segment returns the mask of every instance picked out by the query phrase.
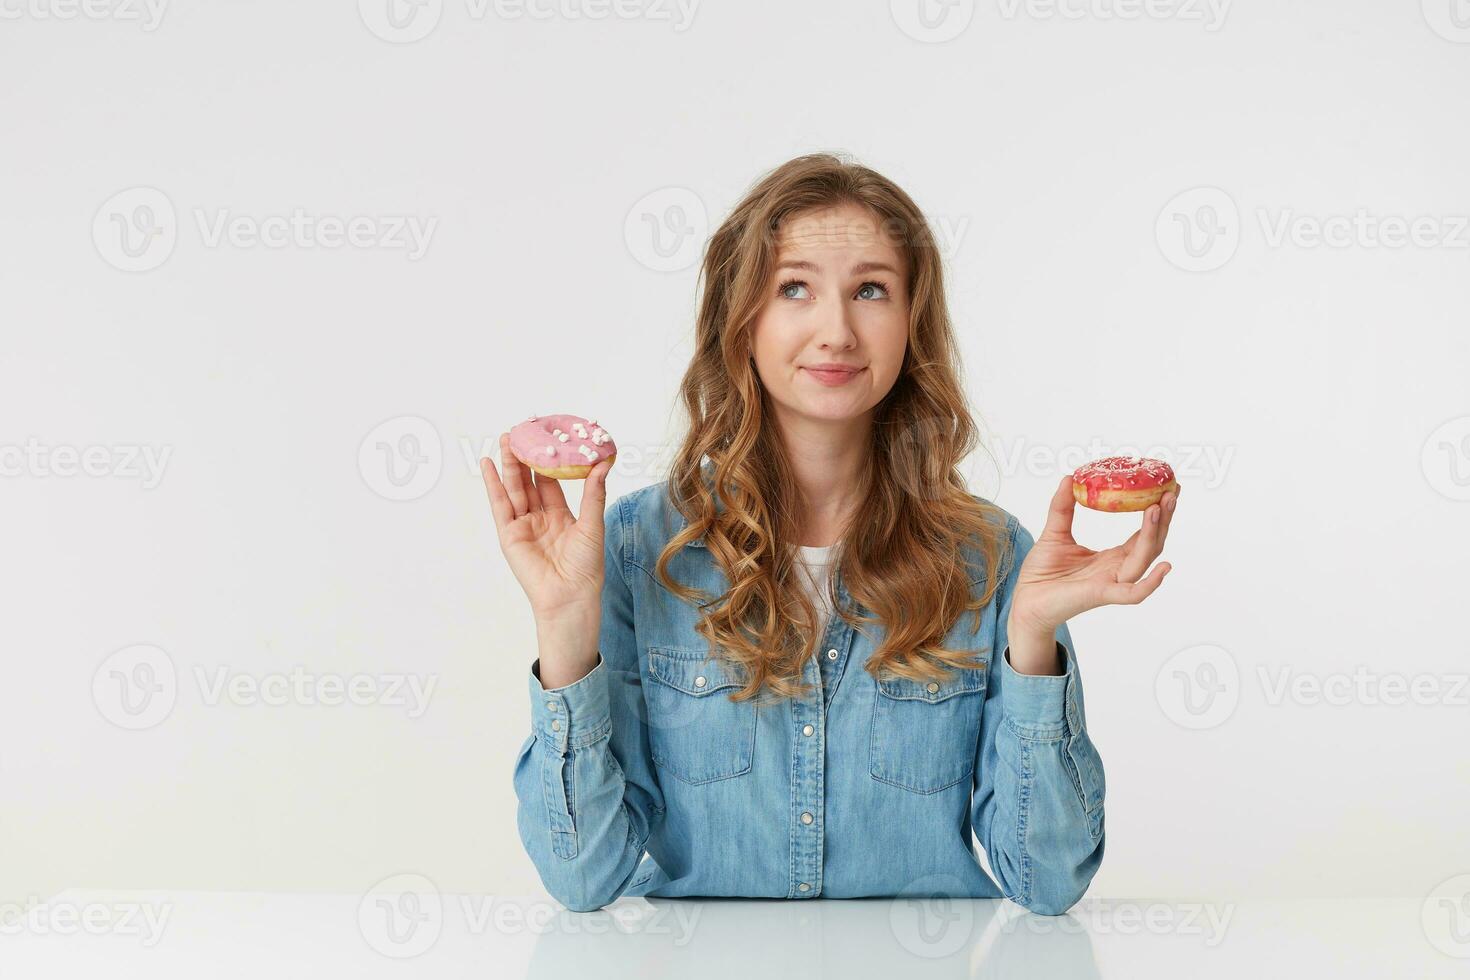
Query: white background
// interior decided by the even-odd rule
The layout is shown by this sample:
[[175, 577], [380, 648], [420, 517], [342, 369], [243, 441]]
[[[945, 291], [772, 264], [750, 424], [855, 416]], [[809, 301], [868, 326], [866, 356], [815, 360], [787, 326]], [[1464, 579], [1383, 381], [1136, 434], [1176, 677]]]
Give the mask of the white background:
[[[0, 604], [0, 902], [72, 887], [363, 891], [393, 873], [423, 874], [444, 890], [528, 894], [540, 885], [516, 835], [511, 765], [530, 728], [525, 675], [535, 653], [530, 612], [498, 549], [474, 458], [529, 412], [596, 416], [622, 447], [610, 496], [662, 479], [659, 452], [675, 433], [674, 388], [690, 353], [698, 247], [758, 175], [800, 152], [844, 150], [907, 188], [946, 238], [951, 305], [986, 446], [966, 476], [1037, 533], [1060, 472], [1105, 451], [1145, 451], [1173, 460], [1184, 486], [1165, 556], [1176, 569], [1145, 606], [1096, 610], [1071, 622], [1109, 788], [1107, 854], [1091, 894], [1200, 897], [1421, 896], [1470, 867], [1470, 696], [1462, 619], [1470, 525], [1470, 234], [1468, 230], [1470, 11], [1439, 3], [1326, 0], [1120, 7], [1110, 2], [932, 4], [927, 30], [909, 3], [706, 0], [687, 23], [672, 4], [593, 19], [585, 6], [537, 7], [546, 17], [443, 0], [394, 31], [385, 3], [202, 2], [166, 8], [159, 22], [60, 15], [63, 0], [2, 0], [0, 28]], [[297, 668], [340, 681], [433, 683], [427, 707], [211, 699], [216, 678], [261, 679]], [[274, 247], [209, 237], [220, 216], [251, 228], [299, 209], [310, 221], [364, 219], [370, 243], [330, 248], [319, 234]], [[177, 687], [138, 716], [118, 700], [141, 655]], [[1078, 539], [1102, 548], [1126, 538], [1134, 518], [1080, 513]], [[418, 256], [391, 232], [402, 216], [433, 230]], [[117, 220], [162, 231], [129, 259]], [[1419, 244], [1389, 245], [1393, 222], [1422, 219]], [[1276, 684], [1325, 679], [1336, 703]], [[1392, 703], [1396, 677], [1431, 703]], [[1347, 231], [1337, 245], [1312, 242], [1313, 225]], [[152, 476], [131, 454], [169, 454]], [[92, 451], [89, 476], [66, 453]]]

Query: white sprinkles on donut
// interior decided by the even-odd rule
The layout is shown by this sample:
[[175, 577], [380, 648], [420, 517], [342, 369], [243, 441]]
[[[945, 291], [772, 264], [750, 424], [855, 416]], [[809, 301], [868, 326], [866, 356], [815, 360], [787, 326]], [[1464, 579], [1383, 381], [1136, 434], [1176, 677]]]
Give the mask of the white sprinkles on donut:
[[585, 420], [578, 416], [565, 414], [542, 416], [533, 414], [510, 431], [511, 449], [526, 463], [542, 470], [589, 467], [603, 459], [616, 455], [617, 449], [612, 437], [592, 420]]

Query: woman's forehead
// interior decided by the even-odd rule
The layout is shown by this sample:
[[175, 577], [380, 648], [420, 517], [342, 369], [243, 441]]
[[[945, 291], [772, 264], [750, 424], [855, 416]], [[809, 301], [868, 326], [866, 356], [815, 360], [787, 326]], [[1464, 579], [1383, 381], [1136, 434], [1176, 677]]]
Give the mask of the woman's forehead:
[[879, 261], [901, 259], [892, 232], [879, 217], [866, 209], [852, 206], [799, 213], [782, 221], [776, 241], [779, 258], [794, 257], [803, 253], [832, 253], [863, 252], [863, 257]]

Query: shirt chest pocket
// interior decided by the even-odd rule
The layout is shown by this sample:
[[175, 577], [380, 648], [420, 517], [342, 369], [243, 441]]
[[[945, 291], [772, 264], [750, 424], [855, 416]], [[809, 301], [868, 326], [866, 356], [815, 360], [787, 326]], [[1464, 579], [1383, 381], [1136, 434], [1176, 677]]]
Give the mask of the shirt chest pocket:
[[872, 778], [917, 793], [934, 793], [967, 779], [974, 771], [988, 673], [983, 665], [949, 674], [944, 680], [925, 682], [895, 677], [876, 680], [870, 739], [870, 771]]
[[649, 684], [645, 687], [651, 756], [657, 767], [685, 782], [699, 784], [748, 774], [753, 764], [757, 714], [754, 702], [731, 702], [729, 695], [745, 683], [734, 669], [697, 651], [683, 651], [670, 648], [650, 648], [648, 655]]

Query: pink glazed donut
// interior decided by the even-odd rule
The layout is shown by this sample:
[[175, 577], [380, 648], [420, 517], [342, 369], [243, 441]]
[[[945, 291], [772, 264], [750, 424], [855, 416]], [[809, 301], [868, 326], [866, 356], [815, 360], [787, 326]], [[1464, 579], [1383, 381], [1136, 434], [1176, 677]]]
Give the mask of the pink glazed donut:
[[509, 445], [516, 458], [537, 473], [553, 479], [585, 479], [595, 465], [604, 459], [615, 460], [617, 449], [612, 437], [593, 420], [570, 414], [532, 415], [509, 430]]

